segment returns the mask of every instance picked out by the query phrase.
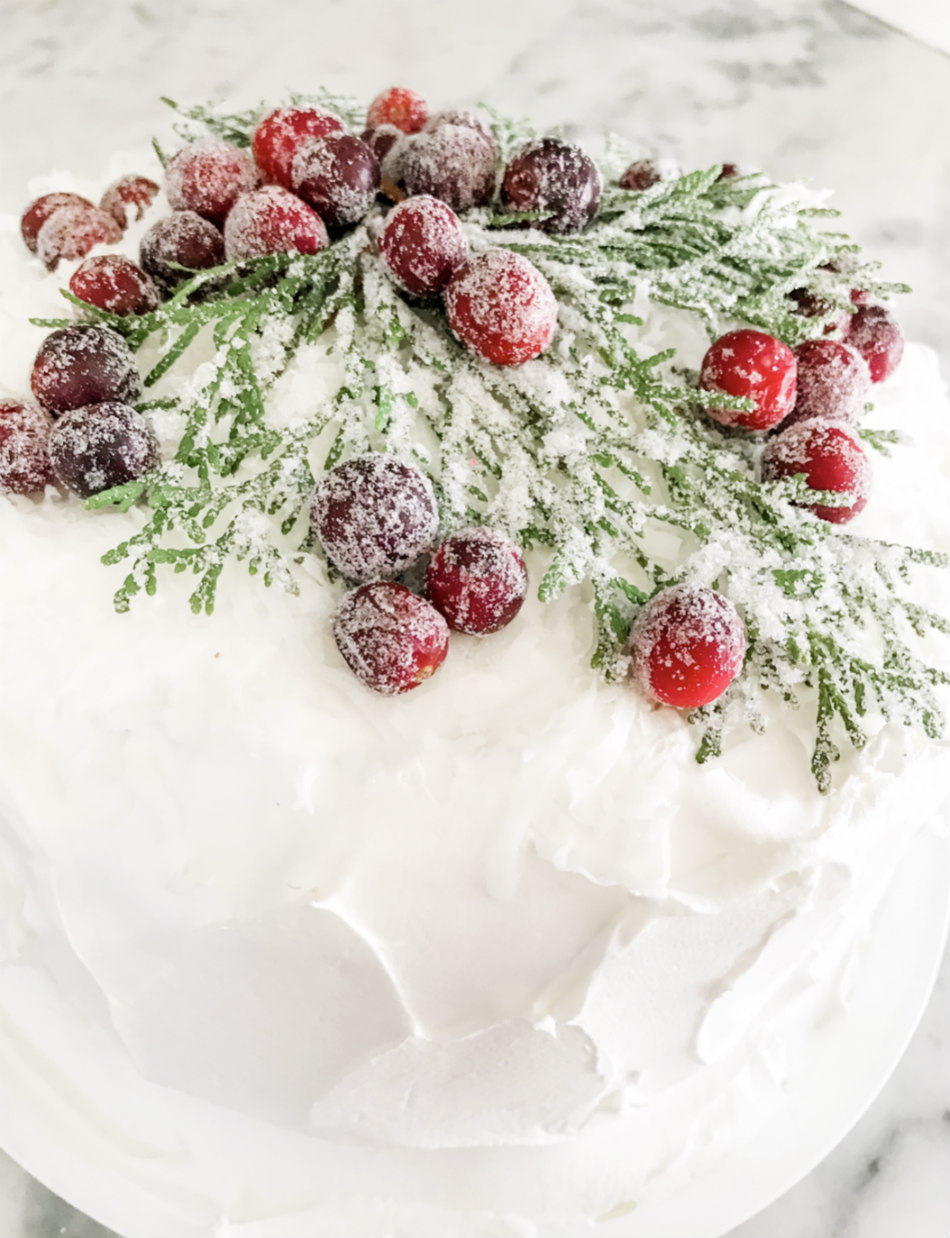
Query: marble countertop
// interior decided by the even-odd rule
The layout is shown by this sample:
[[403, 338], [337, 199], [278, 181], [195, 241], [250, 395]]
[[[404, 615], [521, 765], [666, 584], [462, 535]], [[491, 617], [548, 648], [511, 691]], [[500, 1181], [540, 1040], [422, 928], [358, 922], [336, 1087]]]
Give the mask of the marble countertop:
[[[0, 134], [0, 210], [22, 210], [28, 178], [55, 167], [95, 175], [115, 149], [138, 145], [165, 122], [158, 95], [198, 101], [214, 96], [250, 101], [319, 83], [368, 96], [394, 82], [412, 85], [441, 106], [489, 100], [507, 111], [530, 114], [540, 126], [560, 124], [580, 138], [610, 129], [693, 167], [727, 159], [765, 168], [778, 177], [835, 186], [847, 229], [882, 259], [889, 274], [915, 287], [900, 309], [908, 333], [937, 347], [950, 370], [947, 311], [950, 294], [950, 176], [947, 57], [838, 0], [426, 0], [396, 5], [376, 0], [57, 0], [0, 0]], [[803, 1182], [729, 1238], [948, 1238], [950, 1226], [950, 963], [946, 959], [937, 990], [907, 1054], [888, 1086], [844, 1143]], [[104, 1238], [106, 1231], [56, 1199], [0, 1154], [0, 1238]]]

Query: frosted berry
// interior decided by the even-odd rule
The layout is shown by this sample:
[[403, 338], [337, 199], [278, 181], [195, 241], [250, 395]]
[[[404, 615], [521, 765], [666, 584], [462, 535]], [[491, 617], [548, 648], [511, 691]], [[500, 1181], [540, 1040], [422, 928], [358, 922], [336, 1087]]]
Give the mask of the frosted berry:
[[788, 293], [789, 298], [794, 304], [794, 309], [797, 314], [808, 318], [821, 317], [829, 319], [824, 328], [824, 334], [843, 333], [847, 331], [852, 316], [847, 309], [841, 309], [835, 312], [834, 304], [806, 288], [797, 288]]
[[107, 401], [133, 403], [142, 397], [142, 386], [133, 354], [123, 337], [111, 329], [98, 325], [78, 325], [56, 330], [46, 337], [36, 356], [31, 379], [33, 393], [40, 403], [55, 416], [75, 408]]
[[845, 523], [851, 520], [866, 506], [871, 480], [871, 468], [864, 449], [848, 427], [839, 422], [816, 419], [803, 421], [782, 431], [767, 443], [762, 459], [763, 480], [772, 481], [803, 474], [807, 485], [813, 489], [854, 496], [848, 506], [805, 505], [815, 516], [832, 523]]
[[224, 242], [222, 234], [213, 224], [192, 211], [180, 211], [159, 220], [145, 233], [140, 246], [140, 265], [164, 291], [170, 291], [189, 278], [194, 271], [209, 269], [219, 265], [225, 261]]
[[77, 194], [69, 192], [54, 192], [42, 196], [33, 202], [25, 211], [20, 222], [20, 229], [24, 242], [32, 253], [36, 253], [39, 232], [45, 222], [58, 210], [66, 206], [80, 206], [91, 207], [95, 205], [87, 199]]
[[91, 305], [120, 316], [144, 314], [157, 308], [160, 298], [157, 286], [143, 270], [124, 256], [109, 254], [89, 257], [76, 269], [70, 280], [70, 289], [75, 296]]
[[160, 189], [157, 183], [143, 176], [132, 174], [122, 177], [111, 185], [102, 196], [100, 208], [113, 217], [118, 225], [124, 230], [134, 220], [141, 220]]
[[620, 178], [619, 183], [620, 187], [632, 191], [643, 191], [661, 182], [675, 178], [677, 170], [674, 164], [668, 160], [659, 160], [644, 158], [631, 163]]
[[301, 147], [294, 158], [292, 175], [294, 191], [318, 213], [329, 227], [342, 227], [356, 223], [363, 218], [372, 205], [380, 185], [380, 169], [378, 160], [368, 145], [357, 137], [342, 133], [331, 133], [325, 137], [311, 140]]
[[791, 424], [811, 418], [838, 420], [854, 424], [859, 420], [869, 395], [871, 383], [868, 367], [858, 352], [847, 344], [828, 339], [806, 341], [795, 349], [797, 365], [797, 393], [794, 409], [784, 424]]
[[380, 165], [380, 192], [395, 203], [403, 200], [406, 196], [403, 186], [405, 160], [411, 138], [392, 125], [387, 124], [374, 128], [365, 130], [360, 137], [372, 150]]
[[439, 198], [458, 212], [489, 203], [494, 195], [496, 172], [496, 149], [494, 141], [480, 124], [460, 124], [446, 121], [417, 135], [406, 150], [402, 175], [409, 196], [423, 194]]
[[394, 87], [383, 92], [374, 99], [369, 108], [367, 116], [367, 127], [374, 128], [386, 124], [392, 125], [406, 134], [413, 134], [422, 130], [428, 118], [428, 104], [422, 96], [409, 89]]
[[133, 408], [122, 402], [102, 402], [74, 409], [62, 416], [54, 425], [49, 437], [49, 450], [54, 472], [63, 485], [84, 499], [103, 491], [139, 478], [157, 467], [160, 461], [157, 439], [147, 419]]
[[709, 704], [721, 696], [741, 670], [745, 647], [744, 625], [733, 604], [721, 594], [709, 588], [690, 585], [680, 585], [661, 590], [642, 609], [632, 629], [629, 646], [634, 681], [645, 695], [661, 703], [682, 709], [694, 709]]
[[753, 400], [755, 407], [750, 411], [711, 407], [706, 409], [709, 415], [722, 424], [752, 430], [766, 430], [776, 425], [786, 417], [794, 405], [796, 393], [796, 361], [793, 352], [784, 343], [765, 333], [749, 329], [740, 329], [723, 335], [708, 350], [701, 365], [700, 389]]
[[489, 528], [479, 527], [462, 531], [443, 542], [430, 563], [426, 579], [426, 594], [453, 630], [474, 635], [484, 635], [498, 631], [512, 621], [521, 609], [527, 590], [527, 572], [524, 560], [515, 545], [507, 537]]
[[168, 162], [165, 169], [165, 189], [169, 203], [174, 210], [191, 210], [220, 227], [239, 195], [255, 187], [259, 182], [258, 169], [249, 153], [229, 143], [208, 138], [188, 146], [175, 154]]
[[388, 216], [379, 241], [379, 248], [384, 264], [396, 282], [409, 293], [419, 296], [433, 295], [443, 290], [456, 270], [464, 264], [468, 255], [468, 247], [460, 222], [450, 207], [437, 199], [424, 195], [403, 200]]
[[62, 207], [49, 216], [39, 231], [37, 239], [37, 254], [49, 269], [55, 269], [61, 259], [73, 260], [85, 257], [97, 244], [116, 244], [122, 238], [122, 231], [112, 217], [97, 207], [85, 205], [72, 205]]
[[503, 210], [510, 212], [551, 212], [550, 216], [531, 225], [551, 233], [566, 233], [580, 230], [590, 222], [596, 214], [601, 194], [601, 178], [596, 166], [586, 153], [577, 146], [552, 137], [545, 137], [527, 144], [509, 162], [504, 173], [500, 194]]
[[433, 132], [446, 125], [457, 126], [471, 129], [481, 134], [485, 140], [492, 145], [493, 154], [497, 153], [497, 145], [493, 134], [487, 122], [482, 115], [471, 111], [452, 109], [432, 114], [424, 126], [426, 132]]
[[868, 365], [872, 382], [883, 382], [895, 371], [902, 358], [904, 350], [904, 336], [896, 319], [884, 306], [872, 305], [861, 305], [852, 317], [847, 337], [848, 343], [860, 353]]
[[249, 192], [240, 196], [228, 216], [224, 231], [225, 254], [228, 260], [246, 259], [269, 254], [292, 252], [315, 254], [328, 245], [328, 235], [322, 219], [302, 200], [281, 186], [269, 185]]
[[252, 144], [254, 156], [265, 181], [278, 184], [287, 189], [292, 189], [292, 167], [294, 158], [301, 145], [313, 138], [321, 138], [332, 132], [342, 131], [343, 125], [339, 117], [322, 108], [302, 106], [277, 109], [268, 115], [258, 126], [254, 134]]
[[447, 315], [453, 331], [469, 349], [495, 364], [516, 365], [540, 355], [551, 342], [557, 324], [557, 303], [552, 289], [540, 271], [521, 255], [502, 249], [492, 249], [475, 257], [458, 271], [447, 286], [444, 296]]
[[448, 653], [449, 631], [445, 621], [435, 608], [399, 583], [380, 581], [358, 587], [344, 598], [334, 618], [334, 636], [339, 650], [350, 669], [365, 686], [384, 695], [401, 694], [417, 687], [434, 674]]
[[430, 481], [417, 469], [393, 456], [378, 453], [357, 457], [335, 466], [323, 477], [314, 490], [310, 506], [311, 523], [330, 560], [348, 578], [360, 582], [395, 577], [418, 561], [432, 546], [438, 527], [438, 511]]
[[0, 492], [20, 494], [33, 494], [41, 491], [53, 481], [52, 467], [49, 459], [48, 444], [52, 421], [48, 413], [35, 405], [0, 399]]

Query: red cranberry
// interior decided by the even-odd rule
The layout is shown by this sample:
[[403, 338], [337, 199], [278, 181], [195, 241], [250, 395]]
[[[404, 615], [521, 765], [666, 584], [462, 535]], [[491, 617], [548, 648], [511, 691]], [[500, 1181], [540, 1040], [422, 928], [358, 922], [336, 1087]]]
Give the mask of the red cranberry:
[[142, 386], [133, 355], [126, 341], [116, 332], [101, 325], [78, 325], [56, 330], [46, 337], [37, 354], [32, 373], [32, 390], [39, 402], [55, 416], [76, 408], [108, 401], [134, 402], [141, 398]]
[[143, 270], [124, 256], [111, 254], [88, 257], [76, 270], [70, 280], [70, 288], [75, 296], [91, 305], [120, 316], [144, 314], [157, 308], [160, 300], [158, 288]]
[[845, 523], [851, 520], [866, 506], [871, 480], [870, 464], [863, 448], [848, 428], [839, 422], [815, 419], [804, 421], [780, 432], [766, 446], [762, 459], [763, 480], [772, 481], [803, 474], [807, 485], [814, 490], [853, 495], [853, 502], [847, 506], [804, 505], [816, 516], [831, 523]]
[[23, 214], [20, 224], [21, 235], [29, 250], [33, 253], [37, 253], [38, 234], [44, 223], [59, 209], [66, 206], [80, 206], [91, 207], [95, 205], [87, 199], [77, 194], [69, 192], [54, 192], [42, 196], [32, 203]]
[[300, 197], [317, 211], [329, 227], [341, 227], [356, 223], [365, 215], [372, 205], [380, 184], [380, 169], [378, 161], [369, 146], [360, 139], [345, 133], [332, 133], [323, 138], [310, 140], [298, 151], [293, 164], [293, 186]]
[[278, 185], [269, 185], [240, 196], [228, 216], [224, 230], [225, 252], [228, 260], [246, 259], [269, 254], [292, 252], [315, 254], [328, 245], [328, 235], [322, 219], [305, 203], [289, 191]]
[[787, 426], [806, 419], [821, 418], [856, 423], [862, 414], [871, 386], [868, 368], [860, 354], [848, 345], [836, 340], [820, 339], [805, 342], [795, 349], [797, 365], [797, 393], [794, 409], [783, 424]]
[[683, 709], [696, 709], [719, 698], [741, 670], [745, 647], [744, 625], [733, 604], [725, 597], [712, 589], [690, 585], [680, 585], [661, 590], [645, 605], [632, 629], [629, 648], [632, 655], [632, 674], [641, 692], [659, 702]]
[[[797, 288], [788, 293], [788, 298], [794, 302], [794, 312], [806, 318], [827, 317], [834, 312], [834, 304], [805, 288]], [[851, 315], [845, 308], [837, 312], [824, 327], [824, 333], [846, 332], [850, 323]]]
[[132, 174], [122, 177], [111, 185], [102, 196], [100, 208], [113, 217], [118, 225], [124, 230], [134, 220], [141, 220], [160, 189], [157, 183], [143, 176]]
[[438, 527], [438, 511], [430, 482], [418, 469], [390, 455], [368, 454], [337, 465], [324, 476], [313, 491], [310, 507], [311, 522], [330, 560], [349, 579], [360, 581], [395, 577], [418, 561], [431, 547]]
[[620, 178], [619, 183], [620, 187], [632, 191], [643, 191], [663, 181], [673, 179], [676, 174], [675, 168], [667, 161], [661, 161], [647, 158], [632, 162]]
[[114, 244], [121, 240], [122, 231], [111, 216], [93, 206], [73, 205], [62, 207], [49, 216], [40, 229], [37, 239], [37, 254], [49, 269], [55, 269], [61, 259], [72, 260], [85, 257], [97, 244]]
[[406, 190], [410, 196], [423, 194], [439, 198], [457, 211], [488, 204], [494, 193], [496, 173], [496, 150], [494, 141], [479, 124], [465, 125], [446, 121], [417, 135], [406, 150], [403, 173]]
[[11, 401], [0, 400], [0, 492], [20, 494], [33, 494], [41, 491], [53, 481], [52, 467], [49, 459], [48, 444], [52, 421], [48, 413], [34, 405]]
[[209, 139], [187, 146], [171, 158], [165, 167], [165, 185], [168, 201], [174, 210], [191, 210], [220, 227], [239, 195], [255, 187], [259, 182], [258, 170], [249, 153], [224, 141]]
[[717, 179], [719, 181], [734, 179], [742, 174], [741, 166], [734, 162], [726, 162], [721, 165], [721, 170]]
[[334, 636], [339, 650], [350, 669], [364, 685], [384, 695], [395, 695], [414, 689], [433, 674], [443, 662], [448, 651], [449, 633], [445, 621], [435, 608], [400, 583], [381, 581], [365, 585], [349, 593], [340, 605], [334, 620]]
[[492, 147], [494, 156], [497, 152], [497, 147], [494, 136], [489, 125], [482, 115], [470, 111], [450, 109], [433, 114], [426, 123], [424, 127], [426, 132], [433, 132], [446, 125], [457, 126], [471, 129], [481, 134]]
[[393, 87], [377, 96], [370, 105], [367, 116], [367, 127], [374, 128], [388, 123], [405, 133], [412, 134], [422, 130], [428, 118], [428, 105], [425, 99], [417, 93], [408, 89]]
[[385, 265], [397, 283], [409, 293], [419, 296], [434, 295], [444, 289], [454, 273], [466, 260], [468, 252], [467, 243], [458, 218], [447, 205], [435, 198], [421, 195], [403, 201], [391, 211], [379, 240], [379, 249]]
[[857, 306], [866, 306], [872, 304], [872, 297], [870, 292], [866, 290], [856, 289], [850, 289], [850, 299], [852, 303]]
[[287, 189], [292, 189], [292, 167], [294, 158], [301, 145], [313, 138], [321, 138], [332, 132], [342, 131], [343, 125], [339, 117], [321, 108], [304, 106], [278, 109], [268, 115], [257, 127], [252, 141], [254, 156], [265, 181], [278, 184]]
[[580, 230], [592, 220], [598, 208], [601, 192], [601, 179], [596, 164], [578, 147], [551, 136], [528, 143], [507, 165], [502, 182], [500, 196], [503, 209], [510, 212], [534, 211], [553, 212], [547, 219], [537, 221], [535, 226], [549, 233], [566, 233]]
[[158, 466], [160, 459], [157, 439], [147, 419], [128, 404], [110, 401], [72, 409], [55, 423], [49, 438], [49, 452], [55, 474], [62, 484], [83, 499], [141, 477]]
[[501, 365], [516, 365], [539, 355], [551, 343], [557, 323], [557, 302], [548, 282], [537, 268], [521, 255], [502, 249], [492, 249], [475, 257], [455, 274], [445, 290], [446, 311], [453, 331], [468, 348], [491, 362]]
[[498, 631], [511, 622], [521, 609], [527, 590], [527, 572], [524, 560], [516, 547], [508, 538], [489, 528], [479, 527], [463, 531], [442, 542], [427, 571], [426, 594], [453, 630], [472, 635], [484, 635]]
[[143, 236], [140, 247], [140, 265], [164, 291], [169, 291], [189, 278], [194, 271], [209, 269], [221, 265], [225, 261], [224, 242], [221, 232], [211, 223], [192, 211], [180, 211], [159, 220]]
[[794, 354], [784, 343], [765, 333], [749, 329], [740, 329], [723, 335], [709, 348], [703, 360], [700, 377], [700, 389], [751, 399], [756, 407], [748, 412], [711, 407], [705, 411], [721, 424], [752, 430], [766, 430], [776, 425], [786, 417], [794, 405], [796, 392], [796, 362]]
[[896, 319], [884, 306], [872, 305], [861, 305], [852, 317], [847, 339], [849, 344], [859, 352], [867, 363], [872, 382], [880, 382], [888, 378], [898, 367], [904, 353], [904, 336]]

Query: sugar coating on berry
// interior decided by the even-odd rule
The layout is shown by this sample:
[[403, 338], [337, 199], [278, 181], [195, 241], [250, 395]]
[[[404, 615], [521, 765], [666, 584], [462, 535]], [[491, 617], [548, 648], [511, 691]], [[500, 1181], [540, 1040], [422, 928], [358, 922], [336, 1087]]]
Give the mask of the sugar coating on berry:
[[492, 146], [493, 154], [497, 153], [497, 145], [488, 121], [482, 114], [468, 110], [450, 109], [433, 114], [426, 123], [424, 127], [426, 132], [433, 132], [446, 125], [457, 126], [474, 130], [481, 134]]
[[409, 196], [423, 194], [439, 198], [458, 212], [488, 204], [493, 197], [496, 177], [496, 153], [494, 140], [487, 136], [480, 125], [466, 125], [444, 122], [433, 129], [428, 128], [413, 139], [404, 155], [403, 178]]
[[58, 210], [66, 206], [78, 206], [93, 207], [93, 203], [80, 195], [70, 192], [53, 192], [42, 196], [31, 203], [23, 214], [20, 224], [21, 235], [30, 252], [36, 253], [39, 232], [45, 222]]
[[37, 254], [49, 269], [55, 269], [61, 259], [73, 260], [85, 257], [97, 244], [115, 244], [122, 239], [122, 230], [110, 215], [96, 207], [88, 205], [69, 205], [60, 208], [51, 214], [42, 225], [37, 236]]
[[802, 474], [810, 489], [853, 496], [853, 502], [843, 506], [804, 503], [805, 508], [819, 518], [832, 523], [847, 523], [866, 507], [871, 485], [871, 466], [863, 447], [847, 426], [839, 422], [811, 418], [783, 430], [768, 442], [762, 456], [761, 468], [763, 480], [772, 481]]
[[797, 393], [794, 408], [783, 426], [812, 418], [839, 420], [854, 424], [859, 420], [870, 392], [871, 380], [867, 365], [856, 350], [843, 342], [827, 339], [805, 341], [795, 349], [797, 365]]
[[75, 296], [91, 305], [120, 316], [146, 313], [156, 309], [160, 301], [159, 291], [152, 279], [138, 266], [122, 255], [107, 254], [87, 257], [70, 278], [70, 289]]
[[372, 206], [380, 184], [380, 170], [379, 163], [369, 146], [359, 138], [343, 133], [332, 133], [323, 138], [308, 140], [298, 151], [293, 161], [292, 178], [294, 191], [318, 213], [329, 227], [343, 227], [359, 222]]
[[378, 95], [371, 103], [367, 115], [367, 126], [372, 129], [385, 124], [392, 125], [406, 134], [413, 134], [422, 130], [428, 118], [428, 105], [424, 97], [409, 89], [393, 87]]
[[495, 364], [516, 365], [540, 355], [553, 339], [557, 321], [557, 302], [550, 285], [538, 269], [524, 257], [511, 251], [498, 248], [489, 250], [468, 262], [451, 280], [444, 293], [446, 310], [452, 330], [468, 348]]
[[333, 627], [336, 645], [347, 664], [364, 686], [384, 695], [397, 695], [416, 688], [437, 670], [448, 652], [449, 632], [445, 620], [434, 607], [401, 584], [382, 581], [364, 585], [347, 594], [337, 611]]
[[258, 169], [249, 153], [229, 143], [215, 139], [205, 139], [182, 149], [169, 160], [165, 168], [165, 190], [169, 203], [174, 210], [191, 210], [220, 227], [239, 195], [255, 187], [259, 181]]
[[659, 183], [675, 179], [680, 173], [675, 161], [667, 158], [661, 159], [643, 158], [630, 164], [619, 179], [619, 187], [632, 191], [644, 191]]
[[54, 424], [49, 441], [49, 452], [55, 474], [62, 484], [83, 499], [103, 491], [139, 478], [158, 466], [160, 459], [157, 439], [146, 417], [125, 403], [109, 401], [74, 409], [64, 415]]
[[528, 579], [525, 562], [517, 548], [507, 537], [490, 528], [476, 527], [461, 531], [444, 541], [435, 554], [427, 570], [426, 593], [430, 600], [445, 618], [451, 629], [471, 635], [485, 635], [499, 631], [513, 620], [520, 610], [526, 595]]
[[229, 261], [287, 252], [315, 254], [327, 246], [328, 238], [325, 224], [312, 208], [291, 192], [278, 185], [268, 185], [241, 195], [229, 213], [224, 230], [225, 254]]
[[36, 405], [12, 401], [0, 400], [0, 492], [28, 495], [38, 493], [54, 480], [48, 449], [49, 436], [53, 423], [48, 413]]
[[225, 261], [224, 240], [220, 231], [209, 221], [192, 211], [179, 211], [157, 221], [145, 234], [140, 245], [140, 264], [162, 289], [169, 291], [190, 278], [193, 271], [214, 268]]
[[552, 137], [545, 137], [526, 144], [509, 162], [504, 173], [500, 194], [502, 207], [508, 212], [545, 212], [549, 217], [536, 221], [531, 225], [552, 233], [565, 233], [577, 231], [587, 225], [595, 216], [601, 196], [601, 177], [596, 165], [580, 147]]
[[700, 373], [700, 388], [706, 391], [719, 392], [753, 401], [754, 407], [750, 412], [720, 407], [707, 407], [706, 412], [721, 424], [752, 430], [766, 430], [776, 425], [786, 417], [795, 403], [797, 361], [791, 349], [781, 341], [765, 333], [749, 329], [739, 329], [720, 337], [705, 354]]
[[872, 382], [883, 382], [896, 370], [903, 356], [904, 348], [904, 337], [897, 319], [882, 305], [859, 305], [857, 312], [852, 316], [847, 338], [848, 342], [860, 353], [868, 365]]
[[98, 325], [78, 325], [52, 331], [42, 343], [35, 359], [31, 380], [33, 393], [40, 403], [54, 415], [87, 405], [110, 401], [133, 403], [142, 397], [142, 385], [133, 354], [123, 337], [111, 329]]
[[379, 240], [379, 250], [386, 268], [398, 285], [413, 295], [422, 296], [439, 293], [445, 288], [455, 271], [463, 265], [468, 255], [468, 246], [460, 221], [448, 205], [425, 194], [403, 200], [389, 214]]
[[647, 698], [678, 708], [695, 709], [718, 699], [741, 670], [745, 649], [745, 628], [733, 604], [721, 594], [709, 588], [690, 585], [679, 585], [661, 590], [642, 609], [632, 629], [628, 648], [632, 656], [631, 671], [635, 684]]
[[418, 469], [390, 455], [373, 453], [348, 460], [330, 469], [313, 490], [310, 507], [311, 523], [330, 561], [348, 578], [359, 582], [393, 578], [417, 562], [432, 547], [438, 527], [438, 509], [430, 481]]
[[265, 181], [278, 184], [287, 189], [292, 189], [292, 167], [294, 158], [301, 145], [310, 139], [323, 137], [330, 133], [343, 131], [343, 123], [338, 116], [322, 108], [302, 106], [276, 109], [261, 121], [254, 133], [252, 141], [253, 154]]
[[100, 208], [112, 216], [120, 227], [124, 230], [132, 220], [141, 220], [160, 189], [157, 183], [141, 175], [130, 174], [120, 178], [105, 191], [100, 202]]

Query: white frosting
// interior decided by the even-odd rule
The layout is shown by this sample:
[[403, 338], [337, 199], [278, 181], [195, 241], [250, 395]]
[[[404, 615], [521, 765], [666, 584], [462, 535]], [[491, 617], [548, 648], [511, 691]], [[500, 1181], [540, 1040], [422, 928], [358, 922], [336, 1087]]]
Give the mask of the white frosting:
[[[901, 853], [946, 804], [946, 746], [894, 725], [879, 730], [863, 754], [844, 753], [832, 796], [818, 796], [809, 774], [810, 714], [773, 709], [767, 736], [734, 735], [718, 763], [695, 765], [695, 736], [682, 718], [591, 672], [592, 620], [582, 591], [544, 607], [530, 596], [517, 622], [488, 641], [458, 637], [434, 681], [396, 701], [368, 693], [341, 663], [329, 627], [338, 594], [315, 557], [304, 565], [299, 598], [265, 588], [237, 567], [224, 572], [213, 619], [188, 611], [189, 581], [170, 575], [127, 615], [115, 615], [109, 599], [122, 578], [96, 558], [142, 523], [142, 512], [92, 514], [50, 492], [45, 501], [0, 500], [0, 683], [0, 1078], [66, 1131], [62, 1143], [158, 1201], [177, 1234], [458, 1235], [576, 1237], [729, 1150], [807, 1063], [808, 1031], [839, 1002], [843, 978]], [[867, 511], [851, 528], [934, 546], [947, 544], [949, 456], [944, 395], [932, 354], [912, 345], [897, 376], [881, 390], [871, 425], [904, 427], [924, 448], [875, 459], [876, 485]], [[61, 312], [56, 287], [4, 219], [0, 224], [0, 396], [23, 393], [40, 335], [27, 316]], [[283, 420], [332, 378], [332, 364], [315, 350], [283, 381]], [[687, 363], [699, 363], [704, 339], [675, 315], [651, 312], [649, 346], [677, 345]], [[945, 583], [925, 584], [950, 612]]]

